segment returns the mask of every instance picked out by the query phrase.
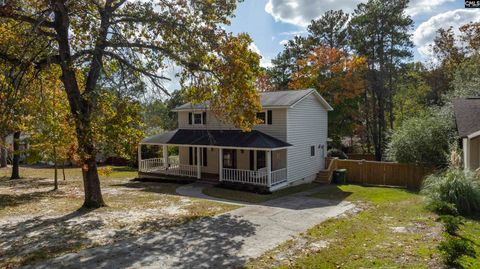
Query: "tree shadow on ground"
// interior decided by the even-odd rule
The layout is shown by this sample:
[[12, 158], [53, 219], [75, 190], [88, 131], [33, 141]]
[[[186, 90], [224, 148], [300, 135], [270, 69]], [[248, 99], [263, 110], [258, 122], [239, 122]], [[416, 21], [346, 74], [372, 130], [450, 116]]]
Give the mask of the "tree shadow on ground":
[[177, 227], [172, 227], [162, 232], [151, 234], [134, 239], [121, 241], [108, 246], [90, 249], [76, 254], [69, 254], [43, 264], [37, 264], [30, 266], [34, 268], [120, 268], [139, 267], [172, 268], [236, 268], [242, 266], [248, 259], [240, 253], [243, 243], [243, 238], [253, 236], [256, 230], [254, 224], [235, 216], [226, 214], [215, 217], [199, 219]]
[[[25, 193], [17, 194], [0, 194], [0, 210], [5, 209], [3, 208], [17, 206], [34, 202], [42, 199], [46, 197], [51, 197], [57, 192], [52, 190], [47, 190], [49, 191], [41, 191]], [[59, 198], [61, 198], [60, 195]]]
[[176, 195], [176, 188], [177, 188], [183, 184], [181, 184], [173, 182], [149, 182], [133, 181], [129, 181], [129, 182], [117, 184], [112, 184], [111, 187], [123, 187], [127, 189], [132, 189], [147, 192], [152, 192], [160, 194], [169, 194]]
[[15, 267], [39, 261], [57, 254], [66, 253], [76, 250], [82, 246], [91, 244], [91, 240], [87, 237], [87, 231], [98, 228], [104, 225], [100, 220], [90, 220], [79, 222], [75, 221], [90, 211], [82, 209], [62, 216], [50, 218], [46, 218], [37, 217], [18, 222], [12, 221], [2, 223], [2, 229], [0, 235], [0, 267], [4, 268]]
[[[24, 189], [28, 189], [40, 187], [50, 187], [50, 185], [53, 189], [54, 182], [53, 178], [41, 177], [33, 177], [17, 179], [11, 180], [10, 178], [6, 177], [0, 177], [0, 187], [12, 187]], [[65, 185], [68, 183], [61, 180], [58, 181], [59, 185]]]

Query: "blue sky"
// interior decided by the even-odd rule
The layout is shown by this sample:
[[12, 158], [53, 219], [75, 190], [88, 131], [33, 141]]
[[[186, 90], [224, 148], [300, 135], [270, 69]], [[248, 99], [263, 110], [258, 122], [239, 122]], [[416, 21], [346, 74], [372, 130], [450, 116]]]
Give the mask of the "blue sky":
[[[255, 50], [262, 55], [262, 65], [267, 66], [272, 59], [283, 49], [282, 40], [291, 39], [295, 34], [305, 35], [306, 26], [310, 20], [319, 17], [326, 11], [332, 9], [342, 9], [347, 12], [352, 12], [356, 6], [361, 0], [247, 0], [239, 3], [232, 22], [228, 29], [235, 33], [246, 32], [253, 38]], [[436, 29], [452, 25], [456, 28], [471, 21], [480, 21], [480, 9], [464, 9], [464, 0], [411, 0], [407, 13], [411, 15], [415, 25], [412, 35], [412, 40], [415, 44], [414, 53], [416, 60], [429, 60], [430, 54], [428, 46], [433, 39]]]

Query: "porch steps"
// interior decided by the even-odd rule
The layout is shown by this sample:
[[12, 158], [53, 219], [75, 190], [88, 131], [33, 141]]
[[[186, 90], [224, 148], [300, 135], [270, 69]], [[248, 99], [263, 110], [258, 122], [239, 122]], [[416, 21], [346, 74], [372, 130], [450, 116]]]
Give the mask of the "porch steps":
[[330, 178], [330, 174], [328, 170], [321, 170], [317, 175], [316, 180], [315, 178], [314, 182], [319, 183], [326, 184], [330, 184], [331, 179]]
[[337, 169], [337, 164], [336, 159], [338, 158], [327, 158], [326, 161], [326, 169], [324, 170], [320, 170], [314, 182], [325, 184], [330, 184], [332, 180], [333, 172], [333, 171]]

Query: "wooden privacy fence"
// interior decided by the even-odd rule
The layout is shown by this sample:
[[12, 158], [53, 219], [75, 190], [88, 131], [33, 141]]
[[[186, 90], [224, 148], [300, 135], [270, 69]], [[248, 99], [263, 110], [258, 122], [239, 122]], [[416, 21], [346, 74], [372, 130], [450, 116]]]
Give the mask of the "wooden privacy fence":
[[434, 169], [430, 167], [424, 167], [419, 165], [388, 162], [367, 161], [361, 160], [343, 160], [335, 159], [336, 165], [336, 169], [347, 169], [347, 179], [349, 183], [363, 184], [368, 185], [374, 185], [397, 186], [415, 189], [417, 189], [421, 187], [423, 179], [434, 171]]

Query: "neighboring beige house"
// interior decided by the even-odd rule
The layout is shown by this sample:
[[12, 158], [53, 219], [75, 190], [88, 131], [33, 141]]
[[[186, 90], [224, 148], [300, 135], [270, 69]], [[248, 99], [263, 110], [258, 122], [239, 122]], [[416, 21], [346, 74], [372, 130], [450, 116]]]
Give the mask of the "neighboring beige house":
[[[244, 132], [226, 123], [209, 110], [207, 105], [194, 105], [187, 103], [174, 109], [178, 114], [178, 129], [146, 138], [142, 141], [140, 145], [161, 145], [163, 154], [161, 158], [143, 159], [139, 150], [139, 173], [141, 177], [154, 177], [175, 176], [181, 178], [207, 179], [225, 183], [253, 185], [272, 191], [294, 184], [313, 181], [319, 171], [324, 168], [324, 158], [326, 154], [328, 112], [333, 108], [313, 89], [303, 90], [282, 91], [261, 93], [261, 102], [263, 110], [257, 113], [257, 118], [263, 119], [263, 124], [256, 125], [251, 132]], [[178, 147], [178, 162], [169, 157], [167, 147]]]
[[462, 140], [463, 152], [464, 168], [470, 170], [475, 170], [480, 168], [480, 97], [472, 97], [470, 98], [458, 99], [454, 101], [454, 109], [457, 127], [459, 135]]

